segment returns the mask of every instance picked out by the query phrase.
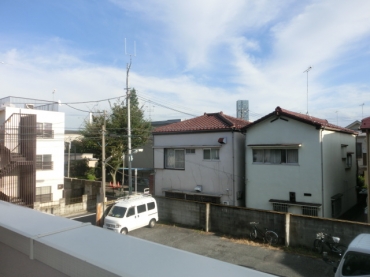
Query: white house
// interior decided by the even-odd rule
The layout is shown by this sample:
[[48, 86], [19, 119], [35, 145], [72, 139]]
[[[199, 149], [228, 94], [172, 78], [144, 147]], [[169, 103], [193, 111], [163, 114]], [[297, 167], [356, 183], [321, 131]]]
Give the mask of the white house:
[[357, 120], [352, 123], [345, 128], [353, 130], [359, 133], [356, 139], [356, 154], [358, 169], [358, 174], [363, 175], [366, 170], [367, 164], [367, 158], [366, 137], [366, 132], [361, 132], [360, 129], [361, 122]]
[[356, 168], [355, 164], [356, 138], [356, 132], [331, 124], [327, 121], [307, 115], [293, 112], [277, 107], [273, 112], [248, 125], [243, 129], [246, 133], [246, 207], [287, 212], [308, 215], [330, 218], [337, 218], [356, 204]]
[[58, 103], [49, 101], [14, 97], [7, 97], [0, 100], [0, 121], [1, 137], [0, 144], [1, 156], [0, 189], [0, 199], [12, 202], [17, 202], [20, 204], [32, 207], [34, 202], [44, 202], [57, 201], [63, 197], [64, 171], [64, 113], [58, 111]]
[[153, 132], [154, 166], [155, 174], [155, 194], [170, 197], [240, 206], [244, 205], [244, 144], [245, 138], [240, 129], [246, 126], [251, 122], [233, 117], [221, 113], [210, 113], [191, 119], [156, 128]]

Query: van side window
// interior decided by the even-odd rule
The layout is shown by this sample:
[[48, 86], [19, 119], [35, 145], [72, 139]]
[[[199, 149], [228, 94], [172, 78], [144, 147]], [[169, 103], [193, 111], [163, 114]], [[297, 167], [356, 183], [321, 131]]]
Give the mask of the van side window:
[[138, 205], [137, 208], [138, 213], [140, 214], [141, 213], [146, 212], [146, 205], [144, 204], [140, 205]]
[[129, 217], [135, 215], [135, 207], [130, 207], [127, 213], [127, 216], [125, 217]]
[[148, 204], [147, 202], [148, 208], [148, 210], [152, 210], [155, 209], [155, 202], [149, 202]]

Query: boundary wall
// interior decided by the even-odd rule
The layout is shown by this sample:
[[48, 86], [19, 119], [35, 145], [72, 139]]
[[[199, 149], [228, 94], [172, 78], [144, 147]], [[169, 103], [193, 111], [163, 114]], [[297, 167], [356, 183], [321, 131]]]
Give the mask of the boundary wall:
[[176, 199], [154, 196], [157, 202], [159, 215], [159, 220], [172, 223], [212, 232], [239, 237], [248, 237], [251, 229], [250, 222], [259, 222], [260, 228], [267, 228], [273, 230], [278, 233], [280, 239], [280, 243], [289, 246], [312, 248], [313, 242], [316, 237], [316, 233], [323, 231], [341, 238], [341, 243], [348, 245], [359, 233], [370, 233], [370, 224], [348, 221], [307, 216], [279, 212], [238, 207]]

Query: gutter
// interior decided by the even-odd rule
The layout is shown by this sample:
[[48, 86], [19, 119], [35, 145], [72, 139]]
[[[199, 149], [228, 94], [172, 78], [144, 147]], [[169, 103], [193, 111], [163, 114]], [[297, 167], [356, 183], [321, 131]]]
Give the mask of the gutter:
[[325, 217], [325, 212], [324, 214], [325, 209], [324, 196], [324, 173], [323, 156], [323, 131], [325, 130], [325, 126], [322, 126], [324, 127], [320, 129], [321, 143], [321, 179], [322, 185], [321, 183], [322, 189], [322, 217]]

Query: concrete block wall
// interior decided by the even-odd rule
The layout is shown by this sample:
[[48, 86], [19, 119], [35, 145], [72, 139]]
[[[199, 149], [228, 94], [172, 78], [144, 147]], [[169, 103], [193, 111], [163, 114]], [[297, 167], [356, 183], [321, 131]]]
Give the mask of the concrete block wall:
[[241, 207], [228, 206], [211, 204], [210, 215], [210, 230], [213, 232], [218, 232], [240, 237], [248, 237], [252, 228], [249, 222], [259, 222], [258, 227], [263, 230], [266, 228], [276, 231], [280, 237], [284, 237], [285, 213], [272, 212], [261, 210], [250, 209]]
[[157, 202], [158, 207], [159, 219], [165, 221], [187, 226], [199, 229], [205, 229], [205, 203], [201, 203], [197, 202], [183, 200], [166, 198], [162, 197], [155, 197]]
[[[302, 246], [308, 248], [312, 248], [316, 233], [324, 231], [324, 232], [341, 238], [341, 243], [348, 245], [359, 233], [370, 233], [370, 224], [324, 218], [314, 217], [277, 212], [222, 205], [210, 204], [208, 230], [212, 232], [221, 233], [233, 236], [242, 237], [247, 237], [251, 229], [250, 222], [259, 222], [259, 227], [263, 229], [264, 227], [276, 231], [279, 236], [281, 243], [291, 246]], [[155, 196], [158, 205], [159, 219], [170, 223], [179, 224], [193, 228], [206, 230], [206, 203], [195, 202], [191, 201]]]
[[313, 242], [316, 237], [316, 233], [323, 232], [337, 236], [342, 240], [339, 242], [347, 246], [358, 234], [363, 233], [370, 233], [370, 225], [366, 223], [339, 220], [306, 216], [290, 214], [290, 246], [302, 246], [311, 247], [313, 246]]

